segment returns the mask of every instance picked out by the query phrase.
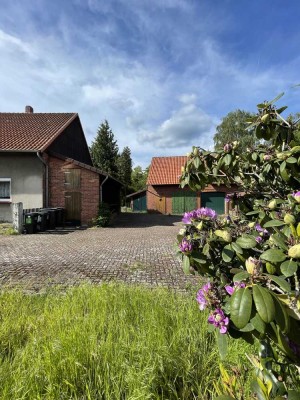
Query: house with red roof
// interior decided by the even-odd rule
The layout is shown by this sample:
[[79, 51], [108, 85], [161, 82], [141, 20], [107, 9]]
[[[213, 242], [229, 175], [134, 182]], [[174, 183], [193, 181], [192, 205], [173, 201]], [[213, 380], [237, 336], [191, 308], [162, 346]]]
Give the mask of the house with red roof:
[[186, 156], [174, 156], [172, 157], [153, 157], [151, 163], [148, 176], [146, 193], [147, 201], [146, 200], [148, 212], [156, 212], [164, 214], [182, 214], [187, 211], [202, 207], [210, 207], [217, 211], [218, 214], [228, 213], [228, 205], [225, 201], [226, 193], [232, 192], [232, 189], [222, 186], [210, 185], [200, 192], [195, 192], [186, 187], [182, 189], [179, 185], [179, 181], [181, 174], [181, 167], [185, 165], [187, 158]]
[[120, 193], [121, 183], [110, 176], [104, 171], [94, 168], [80, 120], [77, 113], [34, 113], [32, 106], [26, 106], [25, 113], [0, 113], [0, 221], [12, 221], [12, 203], [23, 202], [23, 209], [30, 209], [52, 207], [63, 207], [66, 211], [66, 220], [78, 224], [88, 224], [97, 216], [100, 202], [106, 202], [116, 209], [120, 209]]

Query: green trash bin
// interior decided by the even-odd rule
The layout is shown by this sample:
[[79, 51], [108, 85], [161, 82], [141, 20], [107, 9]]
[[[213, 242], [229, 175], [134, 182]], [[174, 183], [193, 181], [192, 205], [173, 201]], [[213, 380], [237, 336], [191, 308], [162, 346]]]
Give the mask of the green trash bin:
[[27, 234], [33, 234], [37, 232], [37, 225], [38, 217], [38, 213], [30, 212], [26, 212], [25, 215], [24, 227]]

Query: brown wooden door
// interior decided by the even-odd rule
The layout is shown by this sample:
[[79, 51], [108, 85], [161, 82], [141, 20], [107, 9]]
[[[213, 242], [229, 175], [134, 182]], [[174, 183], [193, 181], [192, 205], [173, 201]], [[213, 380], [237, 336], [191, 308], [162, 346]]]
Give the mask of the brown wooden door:
[[66, 219], [67, 221], [72, 222], [76, 224], [80, 224], [81, 220], [81, 193], [79, 192], [65, 192], [65, 201]]
[[166, 198], [164, 197], [158, 197], [160, 198], [156, 198], [156, 210], [160, 213], [165, 214], [166, 212]]

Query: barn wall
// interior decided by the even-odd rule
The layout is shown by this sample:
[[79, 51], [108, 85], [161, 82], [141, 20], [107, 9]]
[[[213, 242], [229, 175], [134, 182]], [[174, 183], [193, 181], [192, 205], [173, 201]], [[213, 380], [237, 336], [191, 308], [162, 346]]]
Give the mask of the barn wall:
[[[172, 214], [172, 196], [174, 192], [190, 191], [190, 189], [186, 187], [182, 189], [177, 185], [147, 185], [147, 208], [148, 212], [158, 212], [164, 214]], [[216, 186], [208, 185], [202, 192], [217, 192], [232, 193], [234, 190], [225, 186]], [[197, 208], [201, 208], [201, 191], [196, 192], [197, 198]]]

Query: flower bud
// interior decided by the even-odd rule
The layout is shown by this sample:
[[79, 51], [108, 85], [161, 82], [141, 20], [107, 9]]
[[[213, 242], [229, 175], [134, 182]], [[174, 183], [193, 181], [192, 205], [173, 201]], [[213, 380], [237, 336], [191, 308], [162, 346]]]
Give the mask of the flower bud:
[[265, 154], [263, 158], [264, 161], [268, 161], [273, 157], [271, 155], [267, 154]]
[[300, 258], [300, 244], [297, 244], [295, 245], [290, 248], [289, 248], [288, 252], [288, 256], [292, 258]]
[[273, 275], [274, 274], [276, 273], [276, 267], [272, 264], [269, 262], [267, 262], [266, 265], [266, 269], [268, 273]]
[[294, 216], [290, 214], [286, 214], [284, 217], [284, 222], [287, 224], [295, 224], [296, 220]]
[[269, 208], [271, 209], [275, 209], [277, 205], [277, 203], [275, 199], [274, 199], [270, 201], [268, 205]]
[[270, 115], [269, 114], [265, 114], [261, 117], [261, 121], [264, 123], [268, 123], [270, 118]]
[[199, 150], [196, 146], [193, 150], [194, 157], [195, 155], [196, 157], [199, 153]]
[[232, 241], [232, 237], [230, 233], [231, 232], [229, 232], [225, 230], [216, 230], [215, 232], [216, 236], [220, 237], [226, 242], [230, 243]]
[[293, 196], [297, 203], [300, 203], [300, 191], [299, 191], [295, 193], [294, 192]]
[[239, 143], [238, 141], [233, 141], [232, 146], [233, 149], [236, 149], [238, 147]]
[[181, 173], [184, 173], [185, 169], [185, 167], [183, 166], [181, 166]]
[[251, 228], [253, 228], [255, 226], [255, 222], [250, 222], [249, 224], [248, 222], [248, 227]]
[[223, 149], [225, 153], [229, 153], [232, 149], [232, 145], [227, 143], [227, 145], [226, 143]]
[[256, 270], [256, 268], [258, 264], [258, 260], [252, 257], [249, 257], [246, 261], [245, 263], [247, 272], [252, 275], [253, 275]]

